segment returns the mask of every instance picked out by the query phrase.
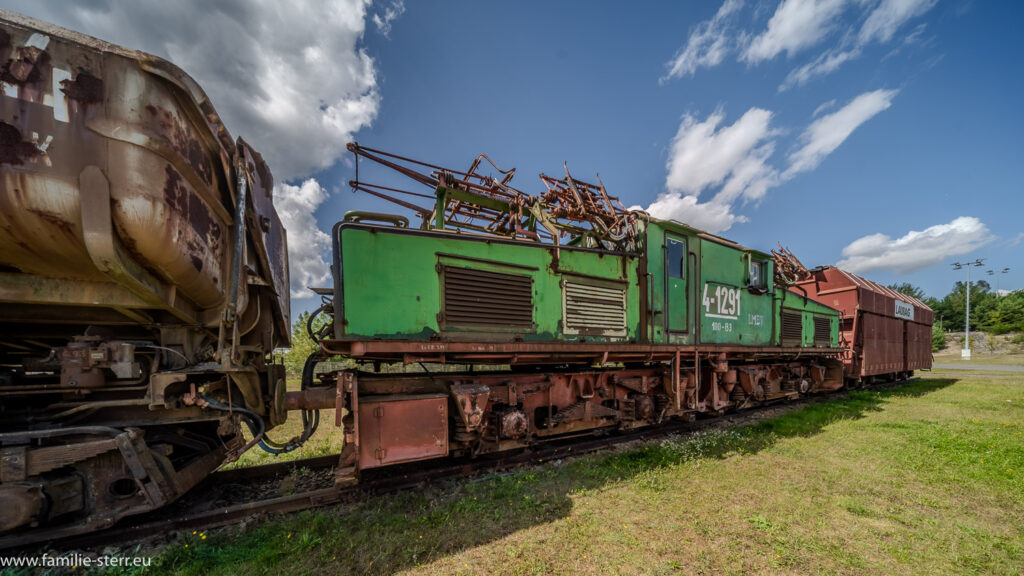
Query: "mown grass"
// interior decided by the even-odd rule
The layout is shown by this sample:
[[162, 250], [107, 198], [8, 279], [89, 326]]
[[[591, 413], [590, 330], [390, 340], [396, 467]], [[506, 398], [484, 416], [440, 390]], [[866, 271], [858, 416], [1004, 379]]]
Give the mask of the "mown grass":
[[1020, 574], [1024, 558], [1024, 379], [924, 379], [881, 391], [861, 391], [745, 427], [721, 428], [620, 451], [402, 494], [373, 497], [359, 504], [298, 514], [259, 523], [242, 531], [189, 535], [170, 545], [157, 559], [154, 571], [182, 574], [388, 574], [402, 571], [427, 574], [566, 574], [774, 573], [785, 574]]

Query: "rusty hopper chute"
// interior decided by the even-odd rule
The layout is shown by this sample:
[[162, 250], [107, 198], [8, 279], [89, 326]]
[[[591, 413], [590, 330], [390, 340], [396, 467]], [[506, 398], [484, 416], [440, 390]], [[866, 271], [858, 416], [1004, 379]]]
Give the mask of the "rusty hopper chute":
[[[601, 247], [629, 252], [637, 251], [643, 213], [625, 209], [617, 197], [609, 195], [599, 177], [596, 185], [572, 177], [566, 165], [564, 178], [539, 175], [547, 190], [537, 196], [528, 194], [510, 186], [516, 169], [501, 170], [487, 155], [480, 154], [465, 172], [449, 169], [351, 143], [347, 147], [358, 158], [362, 157], [388, 167], [431, 189], [432, 195], [362, 182], [358, 177], [350, 183], [353, 188], [387, 200], [411, 210], [422, 218], [422, 228], [435, 230], [452, 229], [560, 244], [568, 236], [567, 244], [585, 247]], [[390, 194], [400, 194], [433, 200], [435, 204], [429, 208], [398, 199]], [[485, 176], [478, 171], [484, 160], [494, 168], [501, 177]]]

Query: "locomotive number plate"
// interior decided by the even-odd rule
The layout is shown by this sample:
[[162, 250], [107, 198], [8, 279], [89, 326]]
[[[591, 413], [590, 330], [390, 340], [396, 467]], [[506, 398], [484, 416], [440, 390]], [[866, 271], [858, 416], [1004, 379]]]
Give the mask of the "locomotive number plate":
[[702, 301], [705, 317], [734, 320], [740, 318], [740, 302], [741, 292], [739, 288], [709, 282], [704, 284]]

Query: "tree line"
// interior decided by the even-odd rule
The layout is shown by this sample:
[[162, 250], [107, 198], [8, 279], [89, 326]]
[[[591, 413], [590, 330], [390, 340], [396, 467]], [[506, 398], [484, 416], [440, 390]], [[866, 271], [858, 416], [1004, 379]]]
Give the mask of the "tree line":
[[[1017, 290], [1005, 295], [999, 295], [993, 292], [987, 281], [971, 282], [970, 301], [970, 327], [972, 331], [979, 331], [997, 335], [1016, 332], [1020, 335], [1013, 341], [1024, 344], [1024, 290]], [[926, 304], [936, 313], [932, 331], [932, 347], [933, 353], [945, 348], [947, 332], [964, 332], [966, 319], [967, 291], [965, 282], [956, 282], [952, 291], [941, 299], [924, 295], [923, 290], [909, 283], [891, 284], [889, 288], [914, 297]]]
[[[1024, 332], [1024, 290], [1018, 290], [1001, 296], [992, 291], [988, 282], [982, 280], [971, 283], [970, 300], [970, 327], [972, 331], [981, 331], [993, 334], [1004, 334], [1012, 332]], [[946, 332], [959, 332], [965, 330], [965, 323], [967, 292], [965, 282], [956, 282], [952, 291], [940, 299], [925, 295], [923, 290], [909, 283], [895, 284], [888, 286], [897, 291], [917, 298], [930, 307], [935, 313], [935, 326]]]

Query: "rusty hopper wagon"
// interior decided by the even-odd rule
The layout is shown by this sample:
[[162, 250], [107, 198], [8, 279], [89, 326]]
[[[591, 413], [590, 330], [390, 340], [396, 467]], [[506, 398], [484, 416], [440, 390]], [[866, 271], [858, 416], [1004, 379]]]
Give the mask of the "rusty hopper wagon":
[[810, 270], [803, 279], [794, 284], [793, 290], [806, 291], [809, 297], [836, 308], [842, 313], [840, 325], [844, 342], [848, 343], [843, 358], [846, 378], [853, 382], [869, 383], [876, 379], [904, 378], [912, 375], [915, 370], [930, 369], [932, 361], [931, 344], [931, 329], [935, 313], [921, 301], [846, 271], [830, 266]]
[[[248, 446], [240, 430], [244, 424], [270, 428], [285, 418], [284, 371], [265, 361], [273, 347], [289, 345], [289, 283], [284, 230], [272, 204], [272, 177], [260, 155], [228, 133], [201, 87], [169, 62], [0, 10], [0, 327], [0, 533], [42, 531], [49, 537], [92, 530], [172, 501]], [[32, 535], [17, 534], [4, 540], [8, 544], [29, 541]]]
[[[333, 408], [345, 441], [336, 473], [339, 484], [357, 480], [362, 470], [451, 455], [469, 456], [529, 446], [552, 438], [650, 426], [672, 418], [690, 419], [844, 387], [842, 333], [846, 322], [827, 293], [796, 284], [772, 255], [687, 226], [625, 209], [600, 181], [542, 175], [543, 192], [529, 195], [511, 186], [514, 170], [501, 170], [482, 154], [463, 172], [351, 144], [356, 160], [397, 171], [428, 190], [411, 191], [356, 180], [353, 189], [394, 201], [420, 218], [416, 228], [401, 215], [350, 211], [333, 229], [332, 286], [317, 288], [327, 322], [306, 324], [319, 349], [307, 359], [299, 390], [287, 391], [283, 367], [270, 361], [271, 351], [289, 344], [289, 284], [285, 234], [272, 203], [273, 178], [258, 153], [229, 134], [198, 84], [166, 61], [0, 10], [0, 405], [0, 549], [106, 527], [124, 517], [167, 505], [221, 465], [256, 445], [273, 453], [291, 450], [315, 433], [320, 409]], [[301, 413], [302, 435], [282, 445], [267, 436], [293, 410]], [[340, 356], [358, 367], [317, 374], [318, 364]], [[384, 363], [420, 366], [418, 373], [382, 371]], [[424, 207], [396, 197], [403, 194], [430, 200]], [[875, 332], [864, 331], [863, 350], [872, 350]], [[489, 163], [498, 176], [481, 173]]]

